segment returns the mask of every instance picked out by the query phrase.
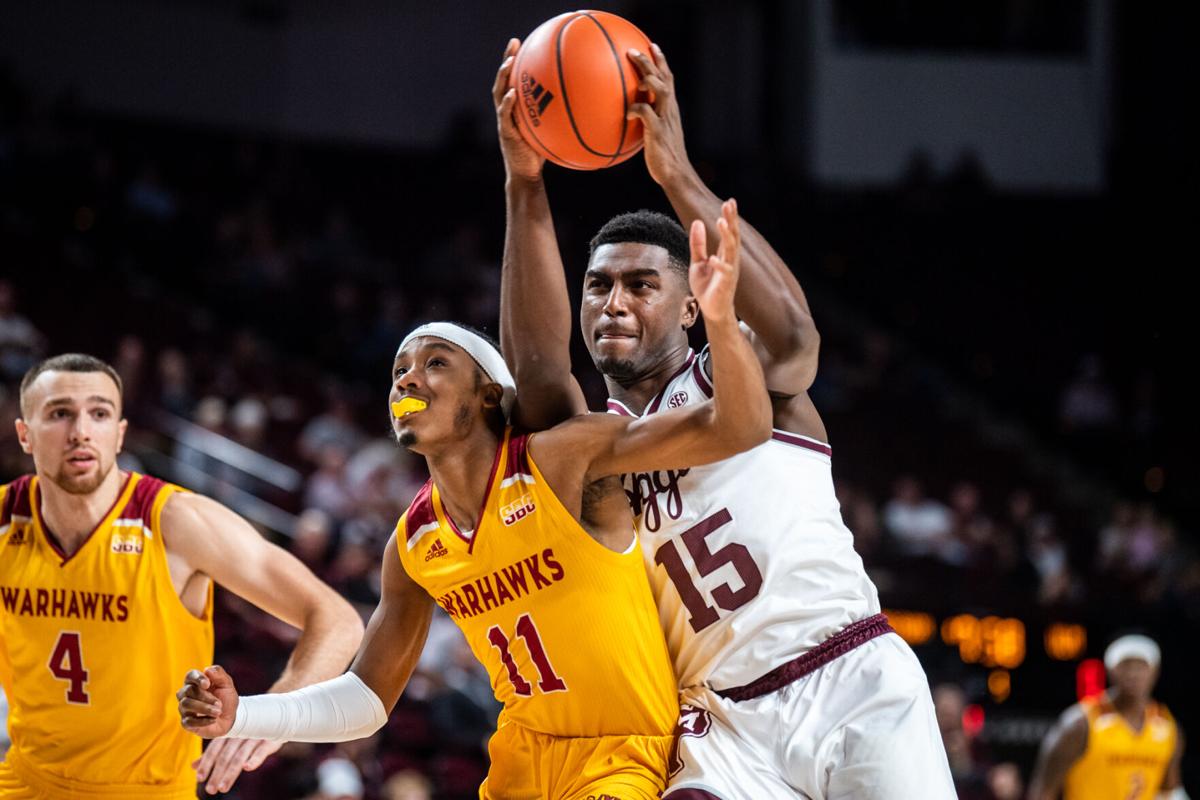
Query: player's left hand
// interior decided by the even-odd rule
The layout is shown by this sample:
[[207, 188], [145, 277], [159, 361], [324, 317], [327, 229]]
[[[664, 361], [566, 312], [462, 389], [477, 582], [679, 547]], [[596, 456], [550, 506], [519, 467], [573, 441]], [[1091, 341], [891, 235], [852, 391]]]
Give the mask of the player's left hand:
[[211, 741], [201, 757], [192, 765], [197, 771], [197, 781], [206, 782], [205, 789], [210, 795], [228, 791], [243, 771], [252, 771], [261, 765], [265, 759], [279, 750], [284, 742], [252, 739], [218, 739]]
[[510, 40], [504, 52], [504, 58], [498, 70], [492, 89], [493, 100], [497, 116], [497, 129], [507, 175], [512, 178], [540, 179], [545, 161], [525, 140], [518, 129], [514, 114], [518, 90], [509, 87], [511, 75], [520, 46], [520, 41], [514, 38]]
[[722, 203], [721, 211], [722, 215], [717, 221], [719, 240], [717, 252], [711, 256], [707, 252], [707, 233], [704, 223], [700, 220], [693, 221], [690, 232], [691, 262], [689, 273], [690, 287], [700, 306], [706, 324], [731, 321], [736, 322], [734, 298], [740, 267], [740, 231], [736, 200], [730, 199]]
[[676, 97], [673, 75], [662, 51], [656, 44], [652, 44], [650, 54], [631, 49], [628, 54], [640, 77], [639, 90], [648, 93], [648, 102], [635, 103], [630, 106], [626, 117], [640, 120], [644, 127], [644, 159], [651, 176], [662, 187], [691, 169], [685, 146], [679, 109]]

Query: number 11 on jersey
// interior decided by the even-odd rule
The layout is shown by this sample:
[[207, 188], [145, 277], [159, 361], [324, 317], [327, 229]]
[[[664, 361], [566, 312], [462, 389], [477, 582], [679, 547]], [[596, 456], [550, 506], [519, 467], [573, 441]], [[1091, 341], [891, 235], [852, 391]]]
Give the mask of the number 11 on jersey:
[[[539, 674], [538, 688], [544, 693], [567, 691], [567, 685], [555, 672], [549, 660], [537, 629], [529, 614], [524, 614], [518, 619], [515, 629], [516, 637], [524, 640], [532, 660]], [[525, 697], [532, 695], [532, 687], [526, 678], [521, 675], [510, 651], [510, 640], [498, 626], [492, 626], [488, 632], [488, 640], [499, 652], [509, 678], [517, 695]]]

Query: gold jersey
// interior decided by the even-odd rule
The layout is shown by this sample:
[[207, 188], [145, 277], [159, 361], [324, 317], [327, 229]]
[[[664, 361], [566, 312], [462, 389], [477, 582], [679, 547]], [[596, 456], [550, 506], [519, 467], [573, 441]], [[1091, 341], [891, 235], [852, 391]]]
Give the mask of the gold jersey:
[[3, 769], [51, 796], [87, 795], [181, 797], [195, 795], [195, 774], [190, 765], [201, 753], [200, 739], [180, 728], [174, 693], [187, 670], [212, 661], [211, 587], [203, 618], [194, 617], [183, 605], [171, 581], [160, 523], [162, 507], [180, 488], [151, 477], [130, 472], [113, 507], [74, 554], [65, 556], [41, 519], [38, 478], [25, 476], [0, 489], [0, 676], [10, 704], [8, 724], [12, 744]]
[[496, 698], [503, 704], [499, 725], [512, 723], [552, 736], [585, 738], [620, 735], [668, 736], [673, 730], [678, 710], [675, 681], [638, 545], [621, 554], [609, 550], [585, 532], [552, 491], [528, 452], [529, 435], [515, 434], [510, 427], [499, 444], [477, 530], [465, 536], [448, 517], [432, 480], [423, 487], [397, 525], [398, 552], [405, 569], [459, 625], [477, 659], [488, 669]]
[[1123, 716], [1114, 709], [1105, 696], [1083, 700], [1081, 705], [1088, 719], [1088, 738], [1085, 753], [1069, 770], [1064, 787], [1064, 800], [1153, 800], [1158, 794], [1168, 766], [1175, 752], [1177, 732], [1174, 720], [1165, 707], [1155, 703], [1149, 704], [1140, 733], [1135, 732]]

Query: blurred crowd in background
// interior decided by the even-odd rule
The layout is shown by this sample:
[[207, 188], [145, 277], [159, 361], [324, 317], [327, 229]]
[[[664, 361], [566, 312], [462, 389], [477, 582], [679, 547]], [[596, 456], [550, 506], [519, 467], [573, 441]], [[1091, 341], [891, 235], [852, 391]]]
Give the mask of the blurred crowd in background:
[[[121, 465], [193, 485], [244, 512], [368, 615], [378, 599], [380, 550], [425, 475], [423, 463], [390, 441], [385, 401], [392, 355], [403, 334], [425, 320], [450, 317], [495, 333], [503, 230], [502, 166], [483, 116], [463, 114], [437, 152], [373, 151], [90, 115], [65, 98], [37, 98], [0, 70], [0, 476], [3, 482], [32, 469], [12, 430], [20, 377], [37, 359], [64, 351], [85, 351], [111, 361], [123, 376], [131, 430]], [[983, 305], [963, 273], [994, 276], [993, 261], [1066, 248], [1058, 239], [1085, 235], [1088, 200], [1058, 200], [1056, 226], [1034, 224], [1044, 208], [994, 196], [969, 154], [950, 178], [934, 178], [918, 153], [901, 191], [873, 196], [806, 193], [798, 181], [766, 180], [767, 171], [718, 162], [699, 164], [719, 192], [736, 191], [743, 211], [787, 259], [808, 291], [823, 340], [822, 367], [812, 394], [828, 425], [843, 513], [885, 604], [945, 613], [966, 607], [1157, 628], [1200, 623], [1200, 562], [1186, 520], [1158, 499], [1166, 476], [1154, 463], [1170, 423], [1154, 372], [1097, 342], [1042, 335], [1057, 297], [1027, 298], [1018, 321], [1007, 311], [1001, 331], [982, 321], [1007, 303], [1004, 294]], [[416, 675], [385, 730], [369, 740], [332, 747], [291, 744], [229, 794], [241, 798], [471, 798], [486, 769], [484, 744], [498, 712], [486, 676], [447, 617], [437, 616]], [[636, 160], [606, 175], [548, 175], [567, 270], [582, 274], [588, 238], [605, 218], [635, 205], [667, 208]], [[963, 730], [963, 708], [981, 700], [927, 663], [952, 765], [965, 798], [1019, 798], [1032, 756], [999, 760]], [[217, 655], [247, 693], [266, 689], [285, 661], [296, 632], [225, 592], [218, 593]], [[595, 408], [604, 388], [579, 347], [575, 365]], [[971, 220], [1005, 218], [1003, 242]], [[1037, 709], [1049, 716], [1074, 700], [1067, 688], [1057, 706]], [[268, 459], [247, 467], [247, 451]]]

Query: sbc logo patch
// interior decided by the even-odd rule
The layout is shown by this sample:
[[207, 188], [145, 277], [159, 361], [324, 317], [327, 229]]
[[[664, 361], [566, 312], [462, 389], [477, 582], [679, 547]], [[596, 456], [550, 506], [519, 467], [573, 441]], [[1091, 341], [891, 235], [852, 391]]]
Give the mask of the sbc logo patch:
[[132, 535], [125, 536], [119, 535], [113, 535], [110, 545], [112, 552], [126, 554], [139, 554], [143, 552], [143, 535], [139, 533]]
[[530, 495], [524, 494], [520, 499], [501, 508], [499, 514], [505, 526], [510, 526], [536, 511], [536, 506]]

